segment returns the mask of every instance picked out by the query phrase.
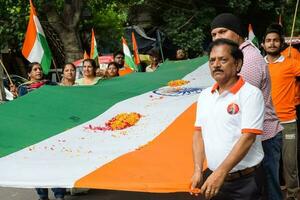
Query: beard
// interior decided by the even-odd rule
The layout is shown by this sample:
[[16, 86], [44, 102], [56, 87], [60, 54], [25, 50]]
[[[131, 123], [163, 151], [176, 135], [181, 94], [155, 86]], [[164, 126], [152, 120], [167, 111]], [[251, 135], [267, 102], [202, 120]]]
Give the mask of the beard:
[[278, 50], [274, 51], [266, 51], [266, 53], [272, 56], [276, 56], [280, 54], [281, 53], [281, 49], [279, 48]]

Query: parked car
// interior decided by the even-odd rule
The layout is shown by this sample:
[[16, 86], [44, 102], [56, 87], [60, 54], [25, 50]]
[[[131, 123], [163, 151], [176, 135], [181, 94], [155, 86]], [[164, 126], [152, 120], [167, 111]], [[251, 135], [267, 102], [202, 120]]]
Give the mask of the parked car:
[[[13, 100], [13, 96], [11, 92], [9, 91], [10, 89], [9, 85], [10, 85], [9, 79], [8, 79], [6, 75], [3, 79], [3, 83], [6, 96], [6, 99], [9, 100]], [[22, 84], [28, 81], [27, 79], [17, 75], [10, 75], [10, 77], [12, 81], [16, 86], [17, 87]]]

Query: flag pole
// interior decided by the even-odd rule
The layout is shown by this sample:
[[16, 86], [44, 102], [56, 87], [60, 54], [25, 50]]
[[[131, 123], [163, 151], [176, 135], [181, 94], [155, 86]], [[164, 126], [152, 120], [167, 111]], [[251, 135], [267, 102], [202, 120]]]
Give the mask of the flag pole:
[[296, 18], [299, 2], [299, 0], [297, 0], [295, 10], [293, 21], [291, 34], [289, 48], [288, 57], [291, 57], [291, 50], [292, 40], [294, 32]]
[[52, 57], [52, 59], [54, 66], [56, 74], [58, 78], [58, 81], [61, 82], [61, 80], [59, 76], [57, 66], [55, 61]]
[[156, 33], [157, 33], [157, 38], [159, 45], [160, 51], [162, 58], [163, 63], [164, 61], [164, 57], [162, 48], [161, 39], [160, 33], [158, 29]]
[[10, 84], [14, 84], [13, 83], [6, 69], [6, 68], [3, 63], [1, 59], [0, 58], [0, 63], [5, 72], [5, 73], [7, 76], [9, 80]]

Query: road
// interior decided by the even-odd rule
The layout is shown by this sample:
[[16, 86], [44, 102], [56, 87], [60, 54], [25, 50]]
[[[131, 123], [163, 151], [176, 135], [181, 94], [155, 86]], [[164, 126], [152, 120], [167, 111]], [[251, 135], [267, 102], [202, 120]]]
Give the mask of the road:
[[[158, 194], [150, 193], [128, 192], [120, 191], [102, 190], [90, 190], [87, 194], [83, 194], [74, 196], [67, 195], [64, 200], [121, 200], [119, 199], [126, 200], [197, 200], [188, 193], [180, 193]], [[0, 200], [37, 200], [38, 198], [37, 194], [36, 194], [34, 189], [6, 188], [0, 187]], [[49, 199], [55, 199], [52, 192], [49, 192]]]

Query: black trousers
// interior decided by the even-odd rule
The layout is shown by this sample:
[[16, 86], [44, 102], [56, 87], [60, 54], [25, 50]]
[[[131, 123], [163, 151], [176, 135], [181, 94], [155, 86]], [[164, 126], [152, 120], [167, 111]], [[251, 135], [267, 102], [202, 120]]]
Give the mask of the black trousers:
[[[219, 192], [212, 200], [261, 200], [262, 198], [263, 183], [264, 175], [262, 167], [259, 167], [252, 173], [234, 180], [229, 181], [225, 181], [221, 188]], [[211, 170], [207, 169], [204, 173], [204, 182], [212, 172]]]

